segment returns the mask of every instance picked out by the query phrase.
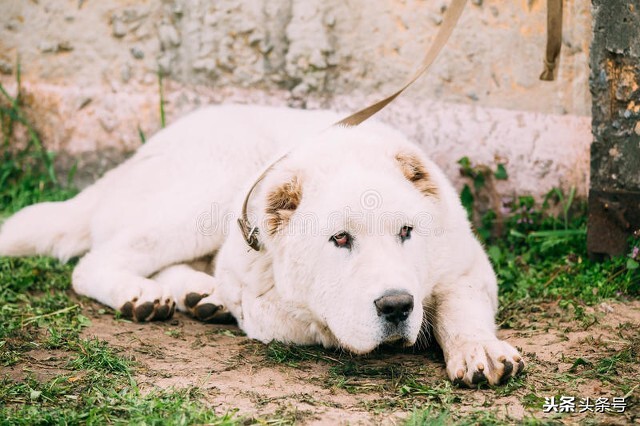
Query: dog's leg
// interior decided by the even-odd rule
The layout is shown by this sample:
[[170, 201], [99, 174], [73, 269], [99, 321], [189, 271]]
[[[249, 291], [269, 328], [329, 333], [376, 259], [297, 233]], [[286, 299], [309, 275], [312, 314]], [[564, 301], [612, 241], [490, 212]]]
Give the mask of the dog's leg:
[[121, 311], [123, 315], [138, 321], [163, 320], [171, 317], [175, 309], [174, 296], [169, 289], [148, 277], [167, 266], [184, 261], [186, 256], [192, 257], [203, 256], [194, 247], [206, 253], [207, 247], [194, 239], [186, 238], [180, 241], [171, 240], [172, 233], [167, 228], [154, 231], [145, 229], [135, 233], [124, 232], [95, 247], [80, 260], [73, 273], [72, 281], [74, 290], [78, 293], [95, 299], [104, 304]]
[[152, 277], [163, 286], [169, 290], [177, 304], [177, 309], [190, 314], [201, 321], [214, 322], [228, 322], [232, 319], [232, 315], [228, 312], [217, 288], [217, 281], [213, 276], [196, 269], [191, 264], [178, 264], [167, 267]]
[[497, 338], [494, 318], [497, 306], [497, 288], [495, 276], [491, 267], [483, 252], [479, 251], [473, 266], [468, 272], [453, 282], [437, 285], [434, 289], [432, 300], [427, 307], [429, 316], [433, 323], [434, 334], [443, 351], [446, 363], [447, 374], [453, 382], [470, 386], [486, 380], [493, 385], [503, 383], [523, 370], [524, 363], [518, 351], [507, 343]]

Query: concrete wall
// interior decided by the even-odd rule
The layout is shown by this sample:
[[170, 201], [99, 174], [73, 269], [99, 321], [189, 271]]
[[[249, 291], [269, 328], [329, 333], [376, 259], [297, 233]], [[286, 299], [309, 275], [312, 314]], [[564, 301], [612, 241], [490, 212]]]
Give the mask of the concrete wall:
[[[102, 161], [103, 168], [121, 153], [139, 146], [138, 125], [148, 136], [159, 128], [157, 69], [167, 74], [166, 87], [168, 122], [203, 103], [246, 102], [353, 111], [395, 90], [415, 68], [437, 30], [448, 1], [436, 0], [83, 0], [1, 0], [0, 9], [0, 81], [10, 88], [14, 80], [10, 74], [19, 53], [31, 111], [50, 148], [90, 162]], [[575, 186], [586, 195], [590, 133], [590, 100], [588, 88], [588, 48], [591, 37], [590, 4], [587, 0], [568, 1], [565, 5], [565, 26], [562, 58], [557, 82], [539, 82], [545, 39], [546, 12], [544, 0], [472, 0], [447, 47], [429, 73], [379, 116], [421, 144], [452, 178], [458, 177], [456, 160], [465, 155], [480, 163], [506, 162], [511, 177], [501, 190], [540, 194], [555, 186]]]

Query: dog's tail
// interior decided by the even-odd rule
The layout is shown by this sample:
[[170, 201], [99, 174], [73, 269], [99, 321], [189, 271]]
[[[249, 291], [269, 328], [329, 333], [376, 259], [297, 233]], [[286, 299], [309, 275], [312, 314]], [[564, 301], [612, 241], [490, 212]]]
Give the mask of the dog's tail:
[[97, 186], [92, 186], [70, 200], [62, 202], [46, 202], [37, 204], [24, 208], [8, 219], [0, 228], [0, 256], [50, 255], [64, 261], [84, 253], [90, 249], [91, 241], [90, 222], [99, 200], [99, 192]]

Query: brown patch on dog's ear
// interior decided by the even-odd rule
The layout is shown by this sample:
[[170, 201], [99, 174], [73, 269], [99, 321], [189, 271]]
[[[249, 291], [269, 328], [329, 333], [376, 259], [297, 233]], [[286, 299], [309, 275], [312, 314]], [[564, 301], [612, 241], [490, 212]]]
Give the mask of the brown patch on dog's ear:
[[404, 175], [414, 186], [424, 194], [428, 196], [438, 196], [438, 191], [434, 182], [431, 181], [429, 174], [421, 160], [414, 153], [404, 153], [402, 152], [397, 154], [395, 158], [399, 164]]
[[289, 220], [301, 202], [302, 196], [302, 187], [299, 178], [294, 176], [292, 179], [277, 187], [267, 194], [266, 213], [266, 230], [269, 235], [274, 235], [277, 231], [282, 229], [288, 224]]

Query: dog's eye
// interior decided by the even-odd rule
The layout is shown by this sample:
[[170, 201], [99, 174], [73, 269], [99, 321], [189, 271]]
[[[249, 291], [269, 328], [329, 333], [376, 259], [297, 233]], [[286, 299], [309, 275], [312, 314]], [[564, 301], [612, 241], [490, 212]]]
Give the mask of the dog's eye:
[[353, 237], [348, 233], [343, 231], [336, 234], [331, 237], [330, 240], [334, 243], [336, 247], [349, 248], [351, 248]]
[[411, 226], [406, 225], [401, 228], [399, 235], [401, 241], [403, 242], [411, 238], [411, 232], [414, 228]]

